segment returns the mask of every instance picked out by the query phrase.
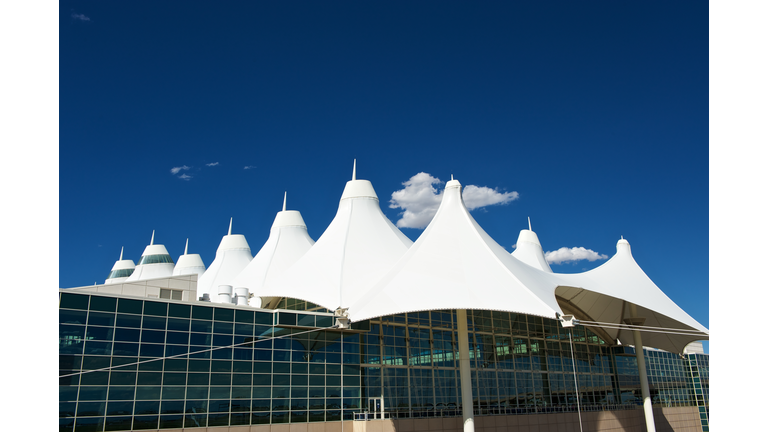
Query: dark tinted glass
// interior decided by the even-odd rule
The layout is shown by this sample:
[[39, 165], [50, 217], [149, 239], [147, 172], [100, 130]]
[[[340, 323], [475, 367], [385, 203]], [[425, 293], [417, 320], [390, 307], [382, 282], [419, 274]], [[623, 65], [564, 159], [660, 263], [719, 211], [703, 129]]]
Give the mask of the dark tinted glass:
[[212, 322], [208, 321], [192, 320], [191, 323], [191, 331], [193, 332], [206, 333], [210, 333], [212, 330]]
[[88, 320], [88, 325], [107, 326], [113, 326], [115, 322], [115, 314], [112, 313], [94, 312], [93, 311], [89, 313]]
[[132, 315], [118, 314], [116, 321], [116, 326], [120, 327], [141, 328], [141, 316], [137, 315]]
[[105, 431], [122, 431], [131, 429], [133, 417], [107, 417], [105, 420]]
[[[168, 318], [167, 329], [172, 330], [188, 332], [190, 327], [190, 320], [185, 319]], [[169, 305], [172, 306], [174, 305]]]
[[122, 401], [116, 402], [112, 401], [107, 404], [107, 412], [106, 410], [108, 416], [115, 415], [129, 415], [133, 414], [133, 401]]
[[60, 308], [71, 309], [87, 309], [88, 307], [89, 296], [87, 295], [66, 293], [61, 293], [60, 302]]
[[[120, 328], [116, 328], [114, 334], [114, 341], [134, 342], [139, 342], [140, 331], [137, 329]], [[120, 319], [118, 315], [118, 324]]]
[[169, 304], [168, 311], [168, 316], [172, 317], [185, 318], [190, 318], [190, 313], [191, 307], [190, 305], [176, 304]]
[[197, 306], [192, 306], [192, 318], [195, 319], [208, 320], [212, 320], [213, 316], [213, 307]]
[[232, 322], [234, 319], [234, 310], [221, 308], [216, 308], [214, 312], [214, 321], [225, 321]]
[[221, 322], [215, 321], [214, 324], [213, 331], [214, 333], [231, 334], [233, 333], [233, 323], [229, 322]]
[[139, 300], [127, 299], [120, 298], [118, 302], [118, 312], [122, 313], [137, 314], [142, 314], [142, 309], [143, 301]]
[[253, 324], [254, 320], [254, 311], [237, 310], [235, 314], [235, 321], [239, 323]]
[[145, 329], [152, 329], [165, 330], [166, 326], [166, 317], [150, 316], [144, 316], [142, 326]]
[[273, 313], [261, 312], [255, 312], [254, 322], [255, 324], [268, 325], [272, 325], [273, 323]]
[[296, 314], [282, 312], [278, 312], [278, 324], [285, 325], [296, 325]]
[[143, 330], [141, 334], [141, 342], [158, 343], [164, 343], [165, 337], [165, 332], [157, 330]]
[[59, 310], [59, 322], [63, 324], [86, 324], [87, 312], [83, 311], [67, 310]]
[[105, 341], [111, 341], [113, 334], [113, 328], [107, 327], [93, 327], [89, 326], [86, 335], [86, 339], [89, 339]]
[[167, 316], [167, 308], [168, 304], [164, 303], [145, 301], [144, 308], [144, 315], [164, 316], [163, 317]]
[[108, 312], [115, 312], [116, 307], [117, 299], [109, 297], [91, 296], [90, 306], [89, 309], [92, 310]]

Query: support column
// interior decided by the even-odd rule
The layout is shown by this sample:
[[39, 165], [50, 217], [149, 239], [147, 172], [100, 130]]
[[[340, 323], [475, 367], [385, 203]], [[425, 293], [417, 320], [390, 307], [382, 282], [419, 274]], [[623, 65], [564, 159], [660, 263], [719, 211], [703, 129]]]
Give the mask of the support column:
[[[647, 432], [656, 432], [648, 381], [641, 335], [640, 330], [632, 330], [633, 334], [636, 356], [641, 387], [641, 392], [643, 400], [643, 406], [647, 430]], [[630, 307], [631, 319], [625, 319], [625, 323], [637, 326], [642, 326], [645, 322], [645, 318], [638, 318], [636, 307], [633, 303]]]
[[467, 319], [467, 314], [465, 309], [457, 309], [458, 340], [460, 361], [460, 381], [463, 421], [463, 432], [474, 432], [473, 402], [471, 372], [469, 354]]

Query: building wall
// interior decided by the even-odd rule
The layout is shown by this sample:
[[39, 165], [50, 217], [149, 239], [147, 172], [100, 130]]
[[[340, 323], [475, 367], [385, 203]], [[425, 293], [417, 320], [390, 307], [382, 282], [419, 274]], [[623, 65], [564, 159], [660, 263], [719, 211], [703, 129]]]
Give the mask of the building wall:
[[[272, 423], [273, 429], [318, 427], [312, 422], [335, 422], [366, 410], [369, 398], [384, 396], [385, 409], [398, 427], [440, 421], [455, 422], [460, 416], [455, 311], [437, 311], [398, 315], [355, 324], [343, 334], [326, 328], [333, 326], [332, 314], [285, 310], [271, 311], [223, 304], [139, 298], [71, 290], [60, 290], [60, 431], [141, 430], [249, 426]], [[576, 328], [572, 334], [561, 328], [553, 319], [473, 310], [469, 315], [474, 408], [480, 422], [530, 422], [534, 419], [565, 419], [575, 413], [578, 404], [587, 422], [603, 421], [602, 416], [633, 416], [638, 410], [639, 383], [632, 379], [633, 352], [608, 346], [588, 330]], [[697, 414], [695, 389], [681, 358], [667, 353], [647, 354], [654, 401], [668, 407], [687, 406]], [[689, 386], [684, 394], [677, 394], [681, 385]], [[575, 362], [571, 361], [571, 339]]]

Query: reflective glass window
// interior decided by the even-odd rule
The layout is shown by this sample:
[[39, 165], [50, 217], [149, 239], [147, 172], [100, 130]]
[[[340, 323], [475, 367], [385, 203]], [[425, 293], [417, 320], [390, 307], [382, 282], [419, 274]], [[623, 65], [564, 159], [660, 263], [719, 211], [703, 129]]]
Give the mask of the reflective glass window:
[[81, 294], [61, 293], [60, 296], [60, 308], [71, 309], [87, 309], [90, 296]]
[[209, 320], [213, 320], [213, 307], [202, 306], [192, 305], [192, 319]]
[[110, 401], [107, 406], [106, 416], [117, 415], [129, 415], [133, 414], [133, 401], [120, 401], [116, 402], [114, 401]]
[[167, 330], [181, 331], [188, 332], [190, 328], [190, 320], [186, 319], [169, 318], [167, 324]]
[[89, 326], [86, 333], [86, 339], [93, 340], [108, 341], [112, 341], [113, 330], [112, 328], [104, 327], [93, 327]]
[[111, 313], [95, 312], [91, 311], [88, 316], [88, 325], [105, 326], [113, 326], [115, 322], [115, 314]]
[[167, 316], [167, 308], [169, 304], [165, 303], [146, 301], [144, 303], [144, 315], [162, 316], [163, 317]]
[[133, 424], [133, 430], [157, 429], [158, 426], [159, 416], [155, 415], [156, 416], [135, 416]]
[[151, 329], [166, 330], [166, 317], [148, 316], [143, 316], [143, 322], [142, 327], [145, 329]]
[[132, 425], [133, 417], [127, 416], [121, 417], [108, 417], [105, 419], [104, 428], [105, 431], [118, 431], [131, 430]]
[[160, 398], [161, 387], [157, 386], [136, 386], [136, 400], [159, 400]]
[[141, 316], [133, 315], [117, 314], [116, 325], [117, 327], [140, 328], [141, 326]]
[[191, 305], [177, 304], [169, 304], [168, 313], [168, 317], [186, 318], [190, 318], [191, 309]]
[[207, 321], [191, 320], [191, 332], [207, 333], [212, 333], [213, 324], [211, 321]]
[[86, 324], [87, 315], [86, 311], [73, 310], [69, 310], [59, 309], [59, 322], [63, 324]]
[[117, 310], [119, 313], [136, 314], [142, 314], [143, 301], [139, 300], [120, 298], [118, 301], [118, 305]]
[[230, 322], [234, 321], [234, 309], [216, 308], [214, 310], [214, 321], [225, 321]]
[[116, 298], [96, 296], [91, 296], [91, 299], [89, 307], [90, 310], [109, 312], [115, 312], [116, 308], [117, 299]]

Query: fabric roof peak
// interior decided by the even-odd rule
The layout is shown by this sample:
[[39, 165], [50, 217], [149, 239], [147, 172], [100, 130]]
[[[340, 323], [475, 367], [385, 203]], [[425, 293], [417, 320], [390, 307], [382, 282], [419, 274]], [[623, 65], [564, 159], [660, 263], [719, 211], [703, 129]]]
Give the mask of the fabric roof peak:
[[520, 231], [516, 244], [516, 249], [510, 254], [515, 258], [530, 266], [542, 271], [549, 273], [553, 273], [547, 261], [537, 234], [531, 230], [531, 226], [530, 217], [528, 217], [528, 230], [524, 229]]
[[335, 217], [314, 245], [289, 269], [282, 275], [265, 284], [263, 297], [290, 297], [309, 301], [332, 310], [338, 307], [352, 303], [373, 283], [397, 261], [412, 243], [382, 212], [378, 198], [370, 181], [358, 179], [354, 179], [347, 182]]
[[349, 305], [350, 318], [355, 321], [393, 314], [423, 310], [452, 309], [470, 309], [501, 310], [554, 318], [561, 311], [555, 299], [553, 290], [554, 282], [542, 271], [525, 264], [513, 257], [489, 236], [477, 223], [467, 209], [463, 201], [460, 181], [453, 179], [447, 183], [440, 206], [432, 220], [422, 234], [397, 263], [362, 296], [359, 301]]

